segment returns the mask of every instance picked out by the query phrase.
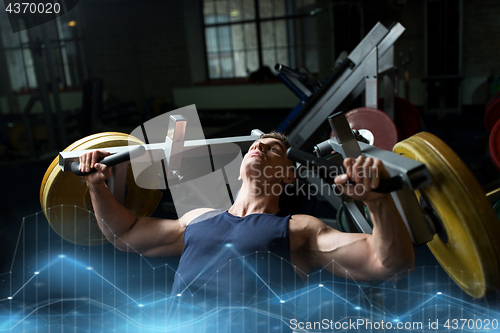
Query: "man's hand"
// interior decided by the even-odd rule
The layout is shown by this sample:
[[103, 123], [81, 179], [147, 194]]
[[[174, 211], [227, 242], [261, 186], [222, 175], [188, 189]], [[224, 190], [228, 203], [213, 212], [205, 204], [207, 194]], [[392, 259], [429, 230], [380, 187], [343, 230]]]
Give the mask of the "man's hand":
[[[334, 181], [340, 191], [355, 200], [362, 201], [366, 203], [379, 200], [387, 196], [387, 194], [373, 192], [372, 190], [377, 188], [380, 183], [380, 179], [386, 178], [390, 178], [390, 175], [380, 160], [360, 155], [357, 159], [351, 158], [346, 158], [343, 164], [347, 171], [347, 174], [337, 176]], [[350, 180], [352, 184], [347, 184], [348, 180]]]
[[79, 158], [79, 170], [82, 172], [89, 172], [94, 167], [97, 171], [87, 176], [83, 177], [87, 183], [87, 185], [98, 185], [109, 178], [111, 175], [111, 168], [105, 165], [97, 162], [110, 155], [110, 153], [106, 151], [102, 150], [98, 150], [83, 154]]

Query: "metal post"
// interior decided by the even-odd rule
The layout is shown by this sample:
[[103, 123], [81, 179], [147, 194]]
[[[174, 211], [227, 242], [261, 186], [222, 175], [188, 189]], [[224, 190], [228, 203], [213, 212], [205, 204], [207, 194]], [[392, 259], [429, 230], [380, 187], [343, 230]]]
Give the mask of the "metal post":
[[387, 115], [393, 120], [394, 120], [394, 84], [394, 70], [389, 71], [383, 75], [384, 99], [384, 110]]
[[262, 68], [263, 64], [262, 48], [261, 39], [260, 15], [259, 8], [259, 0], [254, 0], [255, 8], [256, 31], [257, 33], [257, 42], [259, 53], [258, 51], [259, 61], [259, 69]]

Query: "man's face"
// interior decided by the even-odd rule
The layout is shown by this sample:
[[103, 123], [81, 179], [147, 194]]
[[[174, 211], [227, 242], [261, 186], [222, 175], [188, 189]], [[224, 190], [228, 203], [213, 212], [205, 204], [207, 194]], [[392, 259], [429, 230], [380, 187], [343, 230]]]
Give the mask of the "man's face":
[[244, 157], [240, 172], [242, 178], [258, 179], [269, 183], [281, 182], [291, 170], [290, 167], [294, 165], [286, 156], [287, 149], [281, 141], [273, 138], [264, 138], [257, 140], [253, 143]]

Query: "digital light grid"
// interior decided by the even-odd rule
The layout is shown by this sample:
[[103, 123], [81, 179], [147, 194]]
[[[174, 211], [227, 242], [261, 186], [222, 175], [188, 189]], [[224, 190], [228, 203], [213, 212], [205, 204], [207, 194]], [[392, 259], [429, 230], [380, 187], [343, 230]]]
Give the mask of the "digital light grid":
[[[278, 286], [266, 284], [265, 277], [255, 277], [263, 283], [257, 287], [267, 295], [265, 299], [249, 296], [246, 303], [235, 306], [224, 303], [219, 306], [215, 299], [203, 299], [203, 291], [189, 289], [190, 281], [185, 281], [187, 288], [179, 295], [172, 295], [170, 289], [175, 276], [178, 258], [147, 258], [133, 251], [121, 253], [110, 244], [88, 247], [67, 242], [53, 232], [42, 211], [14, 222], [20, 226], [9, 270], [0, 274], [0, 332], [225, 332], [228, 326], [218, 325], [230, 318], [236, 326], [253, 327], [256, 331], [285, 332], [316, 324], [316, 329], [305, 330], [311, 332], [376, 332], [381, 330], [380, 324], [390, 325], [393, 331], [424, 332], [456, 331], [463, 332], [493, 332], [497, 330], [500, 316], [498, 293], [478, 301], [461, 291], [439, 266], [417, 268], [407, 277], [394, 282], [362, 282], [336, 277], [325, 268], [310, 275], [305, 284], [297, 289], [284, 292]], [[233, 246], [224, 246], [222, 251], [234, 251]], [[360, 325], [363, 321], [365, 325], [352, 326], [353, 321]], [[249, 256], [243, 253], [238, 259]], [[397, 330], [397, 323], [404, 326]], [[409, 327], [420, 322], [421, 326]], [[458, 330], [452, 330], [454, 324]]]

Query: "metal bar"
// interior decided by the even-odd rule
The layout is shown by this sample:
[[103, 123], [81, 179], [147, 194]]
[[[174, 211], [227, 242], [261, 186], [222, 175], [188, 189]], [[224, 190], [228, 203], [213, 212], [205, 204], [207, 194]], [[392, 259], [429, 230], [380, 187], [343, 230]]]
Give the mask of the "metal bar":
[[392, 198], [408, 230], [414, 244], [417, 245], [421, 245], [426, 243], [433, 239], [435, 231], [431, 226], [427, 224], [426, 219], [423, 214], [416, 196], [413, 190], [406, 188], [391, 193]]
[[112, 167], [112, 172], [111, 177], [107, 180], [107, 185], [110, 191], [118, 203], [123, 204], [125, 199], [126, 177], [127, 177], [128, 165], [130, 164], [130, 160]]
[[[55, 46], [59, 45], [61, 41], [62, 42], [79, 41], [83, 41], [83, 39], [81, 38], [65, 38], [67, 39], [53, 40], [49, 40], [50, 45], [51, 44], [55, 44]], [[11, 47], [0, 47], [1, 52], [2, 51], [17, 50], [23, 49], [23, 48], [22, 44], [21, 46]]]
[[[421, 163], [382, 149], [356, 141], [344, 114], [340, 112], [328, 118], [336, 137], [328, 140], [332, 148], [344, 157], [356, 157], [363, 153], [367, 156], [380, 158], [393, 178], [394, 175], [406, 176], [406, 185], [409, 187], [390, 193], [411, 236], [413, 243], [420, 245], [430, 241], [435, 233], [427, 223], [416, 197], [411, 186], [415, 185], [421, 187], [427, 185], [431, 180], [426, 167]], [[371, 233], [372, 229], [368, 223], [365, 215], [363, 203], [347, 199], [344, 196], [346, 210], [349, 214], [350, 219], [357, 225], [358, 230], [364, 233]], [[401, 170], [402, 167], [407, 167], [407, 170]], [[427, 181], [422, 181], [424, 177]]]
[[183, 155], [184, 147], [184, 141], [187, 121], [186, 118], [180, 115], [171, 115], [169, 121], [165, 143], [164, 147], [165, 159], [167, 163], [166, 172], [167, 172], [166, 179], [173, 179], [177, 177], [174, 173], [180, 170]]
[[[223, 138], [200, 140], [194, 140], [184, 141], [184, 149], [182, 153], [185, 158], [198, 156], [199, 152], [195, 149], [190, 149], [202, 146], [232, 143], [238, 144], [242, 152], [246, 152], [254, 141], [260, 138], [262, 131], [254, 129], [249, 136], [243, 136]], [[159, 161], [165, 157], [165, 143], [156, 143], [144, 145], [147, 153], [138, 158], [138, 162], [145, 161]], [[84, 153], [97, 150], [98, 149], [89, 149], [91, 150], [68, 151], [59, 153], [59, 165], [62, 171], [70, 171], [70, 163], [78, 160], [80, 155]], [[129, 150], [130, 146], [122, 146], [120, 147], [108, 147], [104, 149], [113, 154], [123, 152]], [[167, 155], [171, 155], [169, 151]]]
[[359, 146], [358, 142], [353, 134], [349, 124], [346, 117], [342, 112], [339, 112], [328, 118], [328, 120], [337, 140], [337, 144], [342, 148], [338, 150], [335, 150], [341, 153], [344, 159], [348, 157], [357, 158], [361, 154], [361, 150]]
[[360, 210], [355, 201], [346, 202], [344, 204], [347, 209], [345, 210], [356, 224], [360, 232], [370, 234], [372, 233], [372, 229], [370, 225], [368, 223], [365, 217], [365, 212]]
[[378, 80], [376, 76], [372, 77], [367, 77], [365, 80], [365, 106], [377, 109], [378, 107]]
[[[391, 152], [376, 147], [362, 142], [358, 142], [362, 153], [366, 156], [376, 158], [381, 160], [391, 176], [392, 177], [397, 175], [402, 176], [403, 184], [410, 189], [415, 190], [430, 184], [432, 181], [431, 177], [425, 165], [422, 163]], [[343, 147], [338, 143], [336, 138], [332, 138], [328, 140], [333, 150], [342, 153]]]
[[405, 30], [404, 26], [399, 23], [396, 23], [387, 34], [384, 38], [378, 45], [379, 53], [379, 57], [383, 57], [384, 56], [386, 52], [390, 51], [391, 48], [399, 37], [403, 34]]
[[[336, 111], [337, 108], [350, 94], [355, 87], [364, 82], [366, 76], [377, 76], [377, 55], [376, 48], [371, 48], [368, 54], [361, 63], [352, 70], [348, 69], [343, 74], [334, 84], [330, 90], [331, 93], [323, 95], [318, 101], [304, 117], [300, 122], [289, 134], [289, 140], [292, 145], [297, 148], [301, 148], [329, 115]], [[360, 48], [358, 52], [362, 52], [364, 48]]]
[[[288, 15], [276, 17], [264, 18], [259, 18], [259, 22], [271, 21], [287, 19], [292, 19], [308, 17], [313, 16], [317, 13], [315, 11], [314, 14], [310, 13], [304, 14]], [[256, 23], [257, 18], [253, 19], [244, 20], [228, 22], [223, 23], [205, 24], [205, 27], [215, 27], [226, 26], [235, 24]]]
[[365, 37], [356, 47], [349, 55], [349, 59], [357, 65], [369, 54], [372, 49], [380, 43], [389, 30], [379, 22], [372, 28], [372, 29]]

